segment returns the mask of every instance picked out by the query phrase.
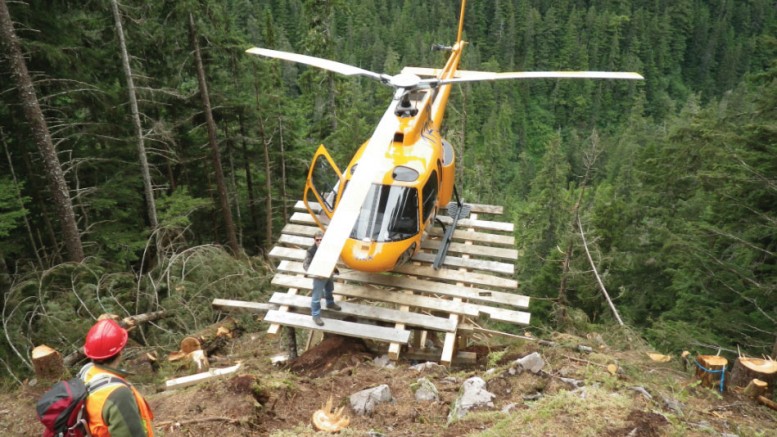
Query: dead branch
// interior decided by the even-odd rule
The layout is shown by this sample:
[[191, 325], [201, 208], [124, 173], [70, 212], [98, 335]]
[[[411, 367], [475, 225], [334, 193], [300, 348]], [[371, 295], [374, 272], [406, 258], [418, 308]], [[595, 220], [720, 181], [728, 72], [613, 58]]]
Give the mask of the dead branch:
[[623, 326], [624, 324], [605, 287], [599, 275], [595, 264], [591, 256], [579, 216], [578, 215], [577, 220], [578, 227], [586, 254], [593, 271], [601, 290], [607, 301], [618, 322], [620, 326]]
[[236, 425], [241, 425], [241, 419], [234, 419], [226, 417], [220, 416], [215, 416], [213, 417], [206, 417], [194, 419], [182, 420], [173, 420], [156, 423], [155, 425], [160, 427], [175, 426], [180, 426], [199, 423], [214, 421], [221, 421]]

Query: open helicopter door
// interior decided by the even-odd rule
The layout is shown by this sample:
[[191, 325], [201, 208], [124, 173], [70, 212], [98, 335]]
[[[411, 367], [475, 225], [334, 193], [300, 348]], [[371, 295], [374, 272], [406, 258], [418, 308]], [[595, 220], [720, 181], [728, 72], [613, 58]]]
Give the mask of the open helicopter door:
[[[339, 191], [341, 186], [342, 174], [324, 146], [320, 145], [313, 157], [312, 163], [307, 178], [303, 198], [305, 206], [319, 226], [323, 227], [329, 224], [339, 197]], [[317, 202], [320, 208], [310, 205], [310, 202]]]

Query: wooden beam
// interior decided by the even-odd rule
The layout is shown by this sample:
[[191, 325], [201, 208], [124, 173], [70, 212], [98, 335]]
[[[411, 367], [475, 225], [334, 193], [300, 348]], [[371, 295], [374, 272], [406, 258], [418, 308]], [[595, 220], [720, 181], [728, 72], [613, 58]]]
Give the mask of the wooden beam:
[[[345, 284], [338, 284], [333, 293], [345, 296], [394, 303], [400, 305], [407, 305], [420, 308], [459, 314], [475, 317], [479, 315], [480, 311], [476, 305], [465, 303], [456, 304], [452, 301], [429, 297], [413, 295], [405, 295], [396, 291]], [[277, 273], [273, 278], [272, 284], [276, 286], [300, 288], [308, 290], [312, 289], [312, 279], [308, 278], [294, 277]]]
[[[518, 256], [518, 252], [516, 249], [508, 248], [485, 246], [452, 242], [449, 245], [449, 251], [455, 253], [511, 260], [517, 260]], [[422, 245], [422, 249], [437, 251], [441, 245], [441, 241], [434, 239], [426, 239]]]
[[[508, 232], [514, 232], [514, 223], [479, 220], [475, 218], [471, 218], [469, 219], [460, 219], [457, 225], [463, 228], [472, 228], [469, 230], [484, 230]], [[446, 226], [452, 223], [452, 218], [445, 216], [438, 216], [441, 222], [445, 224]]]
[[233, 366], [227, 368], [211, 369], [209, 371], [183, 377], [172, 379], [165, 382], [165, 389], [173, 389], [185, 387], [199, 383], [203, 381], [237, 372], [241, 368], [241, 364], [239, 363]]
[[[464, 258], [448, 255], [443, 262], [443, 266], [451, 268], [463, 268], [504, 274], [512, 276], [515, 272], [515, 267], [513, 263], [507, 263], [496, 261]], [[418, 252], [411, 260], [418, 261], [430, 264], [434, 262], [436, 254], [430, 253]]]
[[394, 272], [424, 277], [428, 278], [459, 282], [463, 285], [481, 285], [506, 289], [510, 290], [514, 290], [518, 288], [518, 281], [511, 279], [480, 273], [449, 269], [434, 270], [432, 266], [403, 265], [395, 269]]
[[[389, 308], [385, 308], [368, 305], [359, 304], [351, 302], [339, 301], [338, 303], [343, 309], [338, 312], [330, 312], [327, 314], [336, 315], [350, 315], [378, 321], [394, 323], [403, 323], [409, 325], [431, 330], [448, 332], [453, 331], [457, 328], [451, 324], [448, 319], [419, 313], [411, 313]], [[283, 293], [274, 293], [269, 301], [273, 304], [292, 306], [298, 308], [310, 309], [310, 297], [304, 296], [293, 296]]]
[[254, 313], [264, 313], [270, 310], [278, 309], [278, 305], [234, 300], [222, 299], [214, 299], [212, 303], [212, 308], [224, 311], [242, 311]]
[[267, 312], [264, 320], [273, 323], [301, 328], [321, 331], [345, 336], [363, 338], [385, 342], [395, 342], [406, 344], [409, 340], [409, 331], [400, 330], [378, 326], [344, 321], [328, 318], [323, 318], [325, 324], [322, 326], [317, 326], [309, 315], [305, 315], [272, 310]]
[[[453, 240], [460, 241], [471, 241], [488, 244], [512, 247], [515, 245], [515, 238], [511, 235], [495, 234], [457, 229], [453, 233]], [[441, 238], [444, 233], [441, 227], [433, 227], [429, 232], [430, 237]]]
[[[516, 294], [478, 288], [460, 286], [420, 279], [411, 280], [402, 276], [386, 274], [376, 274], [353, 271], [343, 269], [338, 277], [346, 281], [400, 288], [426, 293], [469, 299], [478, 302], [509, 305], [520, 308], [529, 308], [529, 297]], [[288, 261], [282, 261], [278, 267], [278, 272], [297, 273], [303, 269], [300, 263]], [[291, 286], [287, 284], [299, 284], [282, 279], [275, 285]]]
[[[503, 214], [503, 206], [499, 205], [490, 205], [482, 204], [466, 203], [466, 205], [471, 206], [471, 213], [478, 213], [491, 214], [498, 215]], [[303, 212], [307, 212], [304, 202], [298, 199], [294, 206], [295, 210]], [[309, 202], [309, 205], [314, 212], [317, 213], [321, 210], [320, 205], [316, 202]]]

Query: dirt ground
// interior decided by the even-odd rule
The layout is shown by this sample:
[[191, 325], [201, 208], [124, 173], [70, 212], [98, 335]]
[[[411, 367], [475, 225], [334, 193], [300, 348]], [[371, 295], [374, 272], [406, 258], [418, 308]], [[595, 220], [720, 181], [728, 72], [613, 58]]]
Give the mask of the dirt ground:
[[[225, 367], [240, 362], [243, 367], [236, 373], [178, 390], [160, 391], [164, 379], [191, 373], [191, 369], [165, 362], [156, 375], [139, 375], [137, 385], [144, 392], [154, 412], [157, 436], [284, 436], [319, 435], [311, 425], [311, 416], [332, 397], [335, 408], [343, 406], [351, 424], [339, 434], [346, 436], [451, 436], [472, 435], [495, 436], [534, 435], [619, 436], [710, 435], [735, 434], [743, 437], [777, 435], [777, 414], [733, 393], [720, 394], [694, 385], [691, 375], [676, 364], [660, 365], [646, 361], [637, 351], [604, 350], [588, 355], [562, 347], [542, 347], [533, 342], [509, 344], [504, 348], [472, 348], [480, 352], [478, 363], [464, 367], [442, 368], [421, 373], [409, 367], [416, 363], [400, 361], [393, 367], [376, 366], [371, 346], [361, 341], [332, 335], [286, 366], [274, 366], [269, 358], [283, 351], [281, 340], [258, 332], [237, 337], [214, 354], [212, 367]], [[34, 414], [34, 403], [49, 385], [28, 383], [0, 392], [0, 436], [36, 436], [43, 431]], [[464, 380], [477, 375], [487, 380], [487, 389], [494, 394], [493, 406], [467, 415], [464, 419], [449, 423], [448, 416]], [[371, 416], [357, 416], [349, 407], [350, 394], [387, 383], [392, 393], [393, 402], [378, 405]], [[423, 375], [439, 389], [439, 402], [416, 402], [411, 386]], [[515, 371], [514, 360], [537, 350], [547, 363], [539, 374]], [[607, 362], [619, 363], [619, 371], [612, 375], [606, 368]], [[682, 405], [682, 412], [675, 411], [666, 397]], [[643, 385], [651, 399], [632, 388]], [[580, 382], [577, 389], [564, 379]], [[648, 387], [645, 380], [656, 382]]]

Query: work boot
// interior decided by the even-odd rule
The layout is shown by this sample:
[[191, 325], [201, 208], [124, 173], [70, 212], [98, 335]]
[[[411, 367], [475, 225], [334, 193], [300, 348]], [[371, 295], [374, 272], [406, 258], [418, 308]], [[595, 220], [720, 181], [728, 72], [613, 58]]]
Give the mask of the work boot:
[[320, 316], [315, 316], [314, 315], [313, 320], [317, 326], [323, 326], [324, 324], [324, 323]]
[[341, 311], [342, 309], [343, 308], [336, 303], [331, 304], [333, 305], [327, 305], [327, 309], [337, 311]]

